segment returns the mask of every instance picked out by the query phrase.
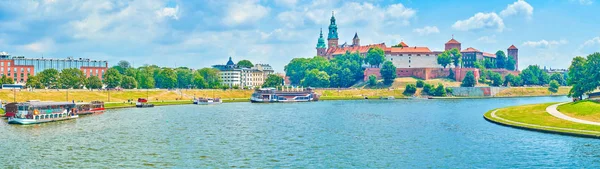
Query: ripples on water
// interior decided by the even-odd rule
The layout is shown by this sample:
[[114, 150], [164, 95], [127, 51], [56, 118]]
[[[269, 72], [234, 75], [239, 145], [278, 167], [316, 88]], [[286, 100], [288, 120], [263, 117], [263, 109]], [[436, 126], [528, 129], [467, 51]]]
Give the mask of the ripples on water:
[[599, 165], [600, 148], [598, 140], [540, 133], [515, 129], [496, 125], [483, 120], [482, 114], [491, 109], [510, 105], [569, 100], [561, 97], [535, 98], [453, 100], [329, 101], [311, 103], [265, 104], [236, 103], [211, 106], [190, 105], [159, 107], [148, 109], [127, 109], [111, 110], [103, 114], [82, 117], [76, 120], [29, 126], [16, 126], [0, 122], [2, 166], [6, 167], [40, 168], [71, 167], [103, 167], [126, 168], [152, 167], [163, 168], [381, 168], [512, 168], [535, 167], [565, 167], [590, 168]]

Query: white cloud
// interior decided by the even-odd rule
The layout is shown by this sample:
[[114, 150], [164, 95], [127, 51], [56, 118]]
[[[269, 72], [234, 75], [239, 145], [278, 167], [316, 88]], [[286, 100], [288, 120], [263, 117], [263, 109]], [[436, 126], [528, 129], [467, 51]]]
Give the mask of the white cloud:
[[179, 19], [178, 12], [179, 14], [179, 6], [177, 6], [173, 8], [171, 7], [166, 7], [156, 11], [157, 16], [161, 18], [166, 17], [168, 17], [177, 20]]
[[397, 3], [399, 4], [394, 4], [389, 6], [386, 10], [386, 14], [391, 17], [397, 19], [402, 19], [406, 20], [411, 18], [415, 16], [416, 14], [416, 10], [410, 8], [406, 8], [403, 4]]
[[553, 40], [549, 41], [545, 40], [541, 40], [539, 41], [527, 41], [523, 43], [523, 46], [525, 46], [537, 48], [537, 47], [546, 48], [553, 47], [553, 46], [566, 44], [569, 42], [565, 40], [558, 40], [560, 41]]
[[505, 9], [500, 12], [500, 16], [505, 17], [516, 15], [523, 15], [528, 18], [531, 18], [534, 9], [530, 4], [523, 0], [518, 0], [518, 1], [508, 5], [506, 9]]
[[32, 43], [21, 46], [21, 49], [24, 50], [31, 52], [40, 53], [52, 51], [54, 50], [55, 43], [54, 40], [50, 39], [43, 39]]
[[452, 28], [462, 31], [478, 30], [489, 29], [494, 29], [500, 32], [503, 31], [503, 30], [505, 26], [502, 18], [500, 18], [497, 14], [492, 12], [493, 13], [478, 13], [468, 19], [464, 20], [460, 20], [456, 22], [452, 25]]
[[268, 15], [270, 9], [254, 2], [250, 1], [245, 1], [241, 2], [231, 2], [227, 8], [226, 16], [223, 19], [224, 24], [230, 26], [234, 26], [253, 23], [259, 20]]
[[493, 36], [483, 36], [477, 39], [477, 41], [485, 43], [495, 43], [497, 42], [496, 37], [496, 35], [491, 35]]
[[424, 36], [422, 35], [427, 35], [431, 34], [438, 33], [440, 32], [438, 28], [435, 26], [426, 26], [422, 28], [419, 28], [413, 29], [413, 33], [414, 32], [418, 34]]
[[600, 37], [595, 37], [591, 39], [586, 41], [583, 45], [586, 46], [591, 46], [600, 44]]

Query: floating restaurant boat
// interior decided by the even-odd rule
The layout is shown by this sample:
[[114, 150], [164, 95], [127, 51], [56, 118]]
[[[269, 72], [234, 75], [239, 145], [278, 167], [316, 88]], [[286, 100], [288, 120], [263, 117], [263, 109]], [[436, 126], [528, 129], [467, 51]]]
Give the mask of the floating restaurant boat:
[[98, 113], [101, 113], [105, 111], [104, 104], [104, 102], [100, 101], [92, 101], [91, 103], [89, 102], [84, 102], [76, 103], [76, 113], [82, 115]]
[[145, 108], [154, 107], [154, 104], [148, 103], [147, 99], [142, 98], [138, 98], [138, 101], [136, 103], [136, 107], [141, 108]]
[[274, 88], [262, 88], [264, 89], [259, 89], [254, 92], [251, 97], [251, 102], [256, 103], [279, 102], [303, 102], [318, 101], [319, 95], [311, 88], [298, 88], [280, 91], [279, 91]]
[[10, 103], [5, 106], [8, 116], [8, 124], [20, 124], [25, 125], [30, 124], [34, 124], [71, 119], [78, 118], [78, 116], [76, 108], [76, 104], [71, 102], [26, 102], [22, 103]]
[[203, 105], [220, 104], [222, 103], [222, 99], [218, 98], [198, 98], [193, 100], [193, 104]]

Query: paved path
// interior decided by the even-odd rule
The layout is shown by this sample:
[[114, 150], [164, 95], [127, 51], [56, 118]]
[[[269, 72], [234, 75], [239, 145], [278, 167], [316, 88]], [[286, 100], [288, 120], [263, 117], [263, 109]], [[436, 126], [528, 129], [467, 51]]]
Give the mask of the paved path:
[[[494, 110], [491, 114], [492, 117], [496, 119], [498, 119], [502, 121], [513, 123], [514, 124], [506, 124], [509, 125], [516, 126], [520, 125], [522, 127], [536, 127], [540, 129], [545, 129], [550, 130], [554, 129], [554, 131], [559, 130], [575, 132], [582, 132], [596, 135], [600, 135], [600, 132], [596, 131], [584, 130], [575, 129], [567, 128], [555, 127], [538, 125], [534, 124], [530, 124], [526, 123], [518, 122], [506, 119], [503, 118], [498, 116], [495, 114], [499, 109], [498, 110]], [[517, 124], [519, 125], [514, 125]]]
[[557, 107], [564, 104], [568, 103], [570, 102], [565, 102], [563, 103], [555, 104], [550, 106], [546, 108], [546, 111], [553, 116], [554, 116], [561, 119], [573, 122], [585, 124], [594, 125], [600, 126], [600, 123], [598, 122], [589, 121], [575, 118], [568, 116], [562, 113], [557, 110]]

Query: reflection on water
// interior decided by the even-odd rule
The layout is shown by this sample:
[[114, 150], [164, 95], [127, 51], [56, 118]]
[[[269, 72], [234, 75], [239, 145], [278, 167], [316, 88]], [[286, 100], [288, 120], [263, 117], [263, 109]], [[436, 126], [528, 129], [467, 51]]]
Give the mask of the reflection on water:
[[228, 167], [275, 168], [305, 167], [310, 168], [465, 168], [480, 167], [484, 168], [525, 167], [581, 167], [588, 168], [599, 165], [600, 145], [598, 140], [540, 133], [515, 129], [496, 125], [483, 120], [482, 114], [488, 110], [505, 106], [543, 102], [566, 101], [565, 97], [544, 97], [540, 98], [519, 98], [452, 100], [328, 101], [311, 103], [264, 104], [237, 103], [209, 106], [190, 105], [159, 107], [148, 109], [128, 109], [112, 110], [100, 115], [83, 116], [75, 120], [28, 126], [9, 125], [0, 121], [0, 154], [3, 158], [0, 166], [29, 168], [82, 167], [128, 167], [223, 168]]

